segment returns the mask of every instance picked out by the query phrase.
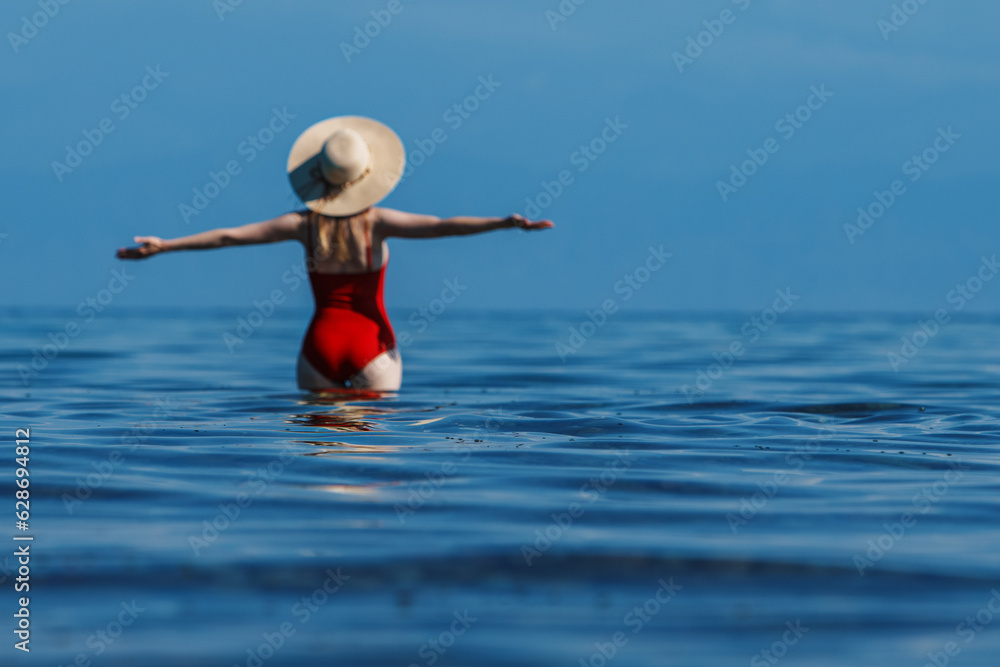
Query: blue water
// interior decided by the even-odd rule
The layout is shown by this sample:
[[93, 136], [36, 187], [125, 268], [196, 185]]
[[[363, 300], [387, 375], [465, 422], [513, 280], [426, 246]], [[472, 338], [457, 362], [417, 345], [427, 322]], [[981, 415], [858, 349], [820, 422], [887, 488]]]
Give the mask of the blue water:
[[[529, 665], [1000, 665], [1000, 606], [999, 319], [966, 317], [946, 324], [896, 372], [886, 357], [916, 332], [919, 315], [886, 317], [784, 315], [755, 341], [740, 331], [749, 314], [616, 313], [563, 362], [555, 350], [586, 317], [578, 312], [447, 312], [422, 332], [407, 325], [409, 311], [389, 311], [414, 340], [404, 351], [404, 388], [387, 396], [322, 396], [300, 393], [293, 384], [294, 359], [309, 313], [279, 310], [230, 352], [223, 341], [240, 311], [141, 312], [117, 308], [102, 313], [25, 384], [16, 368], [76, 316], [70, 311], [4, 311], [0, 389], [5, 438], [0, 494], [13, 503], [13, 429], [31, 427], [31, 522], [25, 535], [31, 535], [31, 656], [13, 650], [13, 556], [4, 557], [1, 664], [65, 665]], [[735, 342], [745, 349], [730, 365], [724, 353]]]

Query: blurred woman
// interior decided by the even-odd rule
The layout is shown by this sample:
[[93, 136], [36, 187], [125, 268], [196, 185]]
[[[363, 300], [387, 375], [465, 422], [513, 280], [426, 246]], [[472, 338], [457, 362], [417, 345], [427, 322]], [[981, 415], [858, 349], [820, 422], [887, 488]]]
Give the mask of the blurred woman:
[[292, 187], [308, 208], [264, 221], [233, 228], [222, 228], [171, 240], [148, 236], [135, 236], [136, 247], [118, 249], [117, 256], [123, 259], [142, 259], [168, 251], [204, 249], [295, 240], [303, 243], [316, 309], [305, 335], [297, 365], [298, 386], [304, 390], [361, 389], [391, 392], [401, 387], [402, 359], [383, 302], [384, 275], [389, 256], [387, 238], [430, 238], [473, 234], [508, 228], [539, 230], [553, 227], [551, 220], [532, 222], [516, 214], [506, 217], [455, 217], [446, 219], [376, 207], [399, 183], [405, 164], [405, 150], [397, 135], [388, 127], [367, 117], [345, 116], [326, 119], [308, 128], [294, 143], [288, 159], [288, 172]]

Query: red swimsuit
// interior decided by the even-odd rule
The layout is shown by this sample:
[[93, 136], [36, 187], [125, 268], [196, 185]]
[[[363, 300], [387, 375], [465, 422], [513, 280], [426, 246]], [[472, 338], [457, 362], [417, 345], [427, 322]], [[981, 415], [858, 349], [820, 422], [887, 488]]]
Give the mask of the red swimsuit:
[[[312, 366], [330, 381], [343, 383], [360, 371], [379, 354], [395, 347], [396, 343], [393, 331], [384, 307], [383, 288], [386, 263], [379, 269], [363, 273], [322, 273], [310, 270], [309, 275], [316, 306], [316, 310], [303, 341], [302, 353]], [[372, 261], [370, 228], [366, 228], [367, 263], [370, 268]], [[313, 257], [312, 230], [308, 229], [308, 257]]]

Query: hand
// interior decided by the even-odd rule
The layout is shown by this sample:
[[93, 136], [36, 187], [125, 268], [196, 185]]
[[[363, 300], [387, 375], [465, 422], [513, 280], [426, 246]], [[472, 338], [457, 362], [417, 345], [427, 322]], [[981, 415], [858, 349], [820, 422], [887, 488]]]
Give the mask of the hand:
[[119, 259], [143, 259], [164, 251], [165, 247], [164, 241], [160, 238], [151, 236], [135, 236], [134, 241], [142, 245], [136, 247], [118, 248], [116, 255]]
[[554, 227], [554, 223], [549, 220], [535, 221], [531, 221], [518, 214], [513, 214], [507, 218], [512, 224], [515, 227], [527, 230], [539, 230]]

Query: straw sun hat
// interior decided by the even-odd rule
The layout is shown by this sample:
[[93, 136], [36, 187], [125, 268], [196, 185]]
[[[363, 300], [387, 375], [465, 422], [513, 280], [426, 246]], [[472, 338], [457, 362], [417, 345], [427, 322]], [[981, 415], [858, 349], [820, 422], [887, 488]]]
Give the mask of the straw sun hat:
[[292, 187], [301, 200], [313, 211], [330, 216], [348, 216], [362, 211], [379, 202], [391, 192], [401, 179], [405, 164], [405, 149], [399, 137], [386, 125], [369, 118], [357, 116], [339, 116], [318, 122], [304, 131], [295, 142], [288, 157], [287, 169]]

